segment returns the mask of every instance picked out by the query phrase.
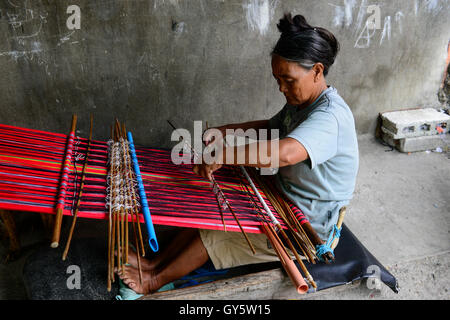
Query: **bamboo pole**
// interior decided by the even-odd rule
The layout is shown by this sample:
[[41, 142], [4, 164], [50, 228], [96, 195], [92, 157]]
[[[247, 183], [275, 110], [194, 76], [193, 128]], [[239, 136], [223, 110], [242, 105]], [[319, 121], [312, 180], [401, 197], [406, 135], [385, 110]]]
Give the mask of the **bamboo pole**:
[[[345, 206], [340, 209], [338, 221], [336, 225], [339, 230], [340, 228], [341, 230], [342, 226], [346, 212], [346, 208]], [[334, 239], [330, 247], [334, 250], [336, 247], [338, 243], [339, 239]]]
[[297, 267], [289, 255], [283, 248], [281, 244], [281, 241], [276, 239], [276, 232], [269, 224], [269, 227], [265, 228], [266, 235], [274, 248], [282, 264], [284, 269], [290, 278], [293, 283], [296, 290], [299, 294], [303, 294], [307, 292], [309, 288], [307, 284], [300, 273]]
[[[272, 222], [279, 232], [281, 232], [286, 241], [292, 245], [292, 244], [284, 232], [280, 223], [275, 217], [259, 193], [257, 189], [249, 175], [243, 166], [240, 166], [242, 172], [247, 179], [255, 194], [263, 206], [266, 213], [269, 217]], [[301, 259], [297, 258], [297, 262], [304, 273], [308, 280], [314, 288], [318, 288], [315, 282]], [[294, 249], [292, 246], [294, 253], [296, 253], [295, 247]], [[291, 277], [292, 281], [295, 280]], [[290, 272], [294, 272], [291, 269]], [[298, 273], [298, 268], [297, 271]]]
[[113, 187], [113, 183], [112, 178], [114, 175], [114, 167], [112, 161], [111, 156], [113, 145], [113, 137], [114, 133], [111, 125], [111, 142], [109, 150], [110, 163], [109, 164], [109, 171], [108, 175], [109, 179], [109, 201], [108, 224], [108, 254], [107, 252], [108, 258], [108, 266], [107, 287], [107, 291], [110, 292], [112, 287], [112, 283], [114, 280], [113, 263], [114, 259], [112, 253], [113, 249], [112, 238], [112, 231], [113, 227], [112, 216], [112, 200], [111, 191]]
[[[223, 212], [223, 207], [221, 205], [220, 200], [217, 194], [215, 194], [218, 205], [218, 208], [220, 213], [223, 226], [225, 233], [227, 230], [226, 225]], [[206, 121], [206, 130], [210, 129], [209, 128], [208, 121]]]
[[[131, 214], [132, 224], [135, 240], [136, 252], [139, 275], [140, 283], [142, 283], [142, 271], [140, 258], [140, 254], [145, 254], [141, 231], [140, 226], [139, 217], [137, 207], [137, 203], [136, 196], [134, 191], [132, 175], [132, 169], [131, 162], [127, 140], [126, 135], [126, 131], [124, 123], [122, 126], [122, 138], [124, 143], [122, 144], [124, 164], [125, 170], [126, 188], [125, 193], [126, 191], [125, 204], [126, 208], [131, 208]], [[126, 210], [127, 214], [127, 218], [126, 221], [127, 225], [126, 229], [127, 231], [126, 238], [128, 242], [128, 216], [129, 210]], [[126, 251], [126, 261], [128, 264], [128, 244], [127, 242]], [[139, 234], [140, 242], [138, 242], [138, 236], [137, 231]], [[136, 222], [138, 227], [136, 229]]]
[[93, 116], [91, 113], [90, 120], [90, 127], [88, 144], [84, 163], [82, 171], [80, 190], [78, 198], [76, 205], [76, 207], [72, 221], [66, 245], [62, 256], [62, 261], [66, 260], [67, 256], [70, 246], [73, 234], [77, 219], [80, 204], [83, 193], [83, 190], [85, 182], [87, 164], [89, 159], [89, 155], [91, 146], [93, 126]]
[[[308, 246], [309, 240], [307, 236], [301, 236], [293, 229], [297, 229], [299, 232], [304, 233], [303, 229], [296, 218], [291, 216], [293, 214], [286, 202], [284, 201], [278, 193], [273, 193], [271, 189], [267, 184], [263, 183], [261, 179], [256, 179], [259, 183], [269, 200], [284, 222], [299, 247], [302, 251], [303, 255], [307, 258], [308, 262], [314, 263], [314, 258], [311, 252], [312, 245]], [[289, 220], [283, 212], [287, 211], [290, 219]], [[290, 225], [293, 221], [294, 226]], [[252, 175], [256, 178], [256, 175]]]
[[235, 220], [239, 227], [241, 232], [249, 246], [253, 254], [256, 254], [256, 251], [248, 236], [245, 231], [240, 222], [228, 200], [225, 196], [223, 192], [215, 179], [212, 175], [213, 183], [216, 187], [223, 198], [228, 208], [232, 214]]
[[220, 201], [216, 193], [215, 195], [218, 206], [219, 211], [221, 216], [222, 224], [223, 224], [224, 232], [227, 232], [226, 225], [223, 212], [223, 208], [220, 203]]
[[[257, 253], [256, 252], [254, 247], [247, 235], [238, 218], [235, 214], [234, 211], [231, 206], [221, 188], [217, 182], [214, 177], [212, 174], [213, 190], [217, 190], [217, 191], [223, 199], [233, 216], [239, 227], [241, 232], [249, 246], [253, 254]], [[188, 145], [192, 151], [194, 155], [198, 156], [197, 152], [195, 150], [191, 145], [191, 144], [187, 142]], [[167, 121], [169, 124], [174, 130], [178, 130], [168, 119]]]
[[[263, 188], [265, 193], [269, 200], [273, 204], [278, 204], [278, 212], [287, 226], [291, 229], [293, 234], [297, 235], [296, 230], [302, 241], [302, 245], [304, 246], [308, 253], [315, 251], [315, 247], [311, 241], [311, 237], [317, 244], [321, 244], [321, 239], [317, 235], [314, 229], [306, 231], [304, 227], [308, 228], [309, 223], [301, 225], [297, 218], [295, 216], [290, 207], [275, 188], [273, 185], [266, 183], [261, 179], [254, 173], [252, 175], [258, 182]], [[314, 259], [310, 253], [310, 258], [312, 263], [314, 263]], [[287, 215], [283, 214], [287, 211]]]
[[[68, 173], [70, 164], [71, 161], [67, 162], [71, 156], [72, 148], [69, 141], [67, 145], [67, 150], [65, 155], [64, 162], [62, 167], [61, 182], [58, 198], [55, 221], [52, 238], [51, 245], [52, 248], [57, 248], [59, 245], [61, 227], [62, 223], [64, 206], [65, 192], [65, 186], [62, 184], [66, 183], [65, 181], [65, 177]], [[75, 113], [72, 118], [71, 129], [70, 128], [69, 140], [75, 135], [75, 131], [77, 120], [77, 116]]]

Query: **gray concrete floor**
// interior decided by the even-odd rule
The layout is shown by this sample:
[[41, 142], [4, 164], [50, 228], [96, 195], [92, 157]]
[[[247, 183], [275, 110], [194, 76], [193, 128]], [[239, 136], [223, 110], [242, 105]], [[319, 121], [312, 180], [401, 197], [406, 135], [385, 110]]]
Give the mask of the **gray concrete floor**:
[[[396, 294], [384, 285], [380, 290], [368, 288], [365, 282], [357, 286], [344, 286], [338, 289], [325, 290], [303, 298], [310, 299], [449, 299], [450, 279], [448, 272], [450, 268], [450, 154], [434, 152], [423, 152], [404, 154], [382, 145], [371, 136], [359, 136], [360, 156], [360, 167], [355, 195], [347, 212], [345, 223], [358, 238], [385, 267], [399, 280], [400, 294]], [[6, 264], [0, 263], [0, 299], [26, 299], [26, 293], [22, 280], [22, 268], [26, 257], [38, 243], [45, 240], [38, 215], [25, 213], [16, 219], [24, 252], [18, 260]], [[0, 257], [4, 257], [6, 252], [5, 246], [0, 244]], [[92, 222], [80, 222], [78, 232], [83, 233], [83, 224], [87, 225]]]

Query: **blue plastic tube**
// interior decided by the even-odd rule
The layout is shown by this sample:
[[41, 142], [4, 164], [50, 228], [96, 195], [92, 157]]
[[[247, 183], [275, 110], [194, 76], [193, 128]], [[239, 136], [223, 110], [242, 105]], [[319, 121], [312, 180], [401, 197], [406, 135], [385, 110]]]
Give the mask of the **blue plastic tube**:
[[159, 248], [154, 228], [147, 200], [140, 170], [136, 154], [133, 140], [131, 132], [128, 132], [127, 135], [128, 140], [134, 169], [138, 184], [141, 206], [149, 238], [149, 244], [151, 249], [155, 252], [157, 252]]

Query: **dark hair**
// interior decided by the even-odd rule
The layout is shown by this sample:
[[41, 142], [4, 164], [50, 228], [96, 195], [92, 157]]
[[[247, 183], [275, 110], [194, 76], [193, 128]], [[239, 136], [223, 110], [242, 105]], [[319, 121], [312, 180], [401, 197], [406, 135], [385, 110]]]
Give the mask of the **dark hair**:
[[287, 60], [296, 62], [304, 68], [311, 69], [315, 63], [321, 62], [324, 67], [323, 75], [326, 76], [330, 67], [334, 62], [339, 49], [339, 43], [333, 34], [329, 31], [320, 27], [314, 27], [308, 24], [303, 15], [296, 15], [293, 19], [289, 12], [281, 19], [277, 25], [278, 29], [281, 33], [280, 37], [271, 54], [275, 54]]

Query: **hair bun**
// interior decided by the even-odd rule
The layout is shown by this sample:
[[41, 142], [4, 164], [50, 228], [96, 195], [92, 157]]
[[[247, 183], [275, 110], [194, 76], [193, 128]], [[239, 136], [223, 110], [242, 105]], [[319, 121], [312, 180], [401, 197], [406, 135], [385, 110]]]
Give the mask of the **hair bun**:
[[291, 13], [286, 13], [282, 19], [281, 18], [279, 22], [277, 25], [278, 29], [282, 34], [289, 33], [298, 33], [307, 30], [313, 29], [315, 28], [308, 24], [304, 16], [302, 15], [297, 15], [292, 18], [292, 17]]
[[321, 27], [314, 27], [309, 24], [303, 15], [296, 15], [293, 19], [291, 13], [285, 13], [283, 17], [277, 25], [278, 29], [281, 33], [280, 37], [271, 54], [275, 54], [289, 61], [297, 61], [303, 68], [308, 68], [318, 62], [322, 63], [324, 67], [323, 73], [325, 77], [334, 61], [339, 50], [339, 43], [333, 34], [329, 31]]
[[340, 47], [339, 43], [335, 37], [331, 32], [326, 29], [320, 27], [314, 28], [314, 29], [320, 33], [321, 37], [327, 41], [330, 46], [331, 50], [333, 51], [333, 55], [336, 56], [340, 49]]

